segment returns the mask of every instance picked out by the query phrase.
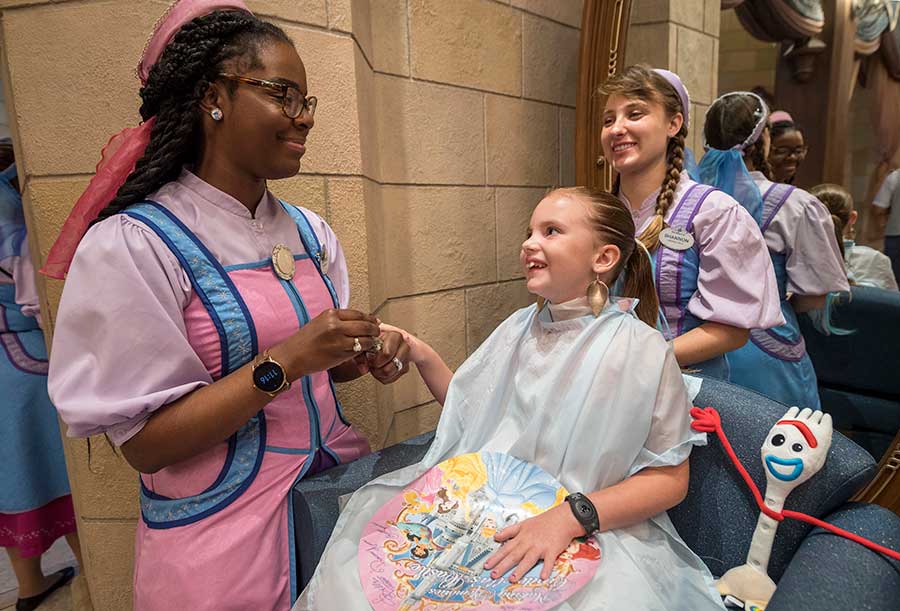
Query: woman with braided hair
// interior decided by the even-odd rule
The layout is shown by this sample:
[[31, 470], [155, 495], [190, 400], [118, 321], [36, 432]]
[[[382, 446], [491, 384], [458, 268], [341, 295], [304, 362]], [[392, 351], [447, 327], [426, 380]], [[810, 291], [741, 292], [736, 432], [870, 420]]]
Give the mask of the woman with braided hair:
[[104, 152], [97, 174], [74, 208], [42, 271], [60, 278], [68, 270], [53, 339], [49, 391], [72, 437], [106, 434], [140, 475], [141, 518], [136, 539], [134, 602], [135, 609], [288, 609], [296, 595], [289, 489], [298, 478], [369, 453], [367, 442], [343, 418], [333, 385], [369, 373], [386, 384], [406, 373], [408, 348], [398, 332], [381, 332], [374, 317], [347, 308], [350, 286], [344, 254], [331, 228], [313, 212], [278, 201], [267, 189], [265, 181], [296, 175], [314, 119], [316, 99], [308, 95], [305, 67], [284, 31], [253, 16], [241, 0], [180, 0], [159, 21], [140, 64], [142, 126], [118, 134]]
[[707, 151], [700, 163], [701, 181], [728, 192], [753, 213], [763, 233], [774, 266], [785, 324], [771, 329], [752, 329], [749, 343], [727, 355], [732, 382], [747, 387], [788, 405], [820, 409], [816, 376], [799, 327], [797, 313], [825, 310], [828, 294], [849, 291], [847, 278], [829, 211], [816, 197], [797, 187], [768, 180], [771, 170], [766, 160], [770, 144], [767, 105], [758, 95], [748, 92], [730, 92], [716, 99], [707, 112], [704, 129]]
[[600, 91], [608, 96], [602, 120], [601, 142], [605, 157], [618, 174], [615, 190], [631, 209], [640, 241], [653, 253], [656, 287], [660, 302], [662, 334], [672, 342], [676, 359], [681, 366], [706, 376], [729, 380], [729, 370], [724, 354], [745, 345], [751, 328], [770, 328], [785, 322], [779, 311], [777, 287], [770, 258], [755, 220], [731, 196], [691, 180], [684, 167], [690, 99], [680, 78], [672, 72], [633, 65], [604, 83]]

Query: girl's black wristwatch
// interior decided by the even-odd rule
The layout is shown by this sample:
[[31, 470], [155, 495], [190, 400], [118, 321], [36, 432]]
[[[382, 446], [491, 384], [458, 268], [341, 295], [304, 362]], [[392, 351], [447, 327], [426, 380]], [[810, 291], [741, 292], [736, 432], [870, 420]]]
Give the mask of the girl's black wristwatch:
[[592, 535], [600, 530], [599, 521], [595, 506], [588, 497], [581, 493], [573, 493], [564, 498], [568, 503], [571, 510], [578, 521], [585, 530], [585, 536]]

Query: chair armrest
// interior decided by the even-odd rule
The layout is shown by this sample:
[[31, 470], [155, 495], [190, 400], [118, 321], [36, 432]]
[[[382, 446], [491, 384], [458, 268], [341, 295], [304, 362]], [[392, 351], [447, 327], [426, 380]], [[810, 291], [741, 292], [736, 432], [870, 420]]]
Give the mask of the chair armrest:
[[299, 592], [311, 578], [339, 516], [339, 497], [353, 492], [370, 481], [382, 475], [418, 462], [424, 457], [434, 438], [434, 433], [430, 432], [383, 449], [348, 463], [336, 466], [299, 481], [291, 490], [290, 499], [293, 523], [294, 542], [297, 562], [296, 571]]
[[[900, 562], [888, 558], [847, 539], [817, 528], [809, 533], [790, 562], [766, 611], [835, 611], [849, 609], [864, 609], [872, 611], [895, 611], [900, 597]], [[827, 517], [825, 521], [895, 550], [900, 549], [900, 516], [878, 505], [858, 503], [849, 503]]]

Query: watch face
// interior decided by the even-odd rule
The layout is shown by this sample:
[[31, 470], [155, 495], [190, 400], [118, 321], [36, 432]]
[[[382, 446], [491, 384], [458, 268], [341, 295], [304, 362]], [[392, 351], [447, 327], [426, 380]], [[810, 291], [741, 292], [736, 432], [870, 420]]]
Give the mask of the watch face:
[[274, 362], [264, 361], [255, 368], [253, 373], [254, 383], [257, 388], [266, 392], [274, 392], [280, 388], [284, 382], [284, 372], [281, 366]]
[[594, 513], [593, 509], [590, 504], [582, 500], [578, 500], [575, 504], [577, 510], [580, 515], [584, 518], [588, 518], [592, 517]]

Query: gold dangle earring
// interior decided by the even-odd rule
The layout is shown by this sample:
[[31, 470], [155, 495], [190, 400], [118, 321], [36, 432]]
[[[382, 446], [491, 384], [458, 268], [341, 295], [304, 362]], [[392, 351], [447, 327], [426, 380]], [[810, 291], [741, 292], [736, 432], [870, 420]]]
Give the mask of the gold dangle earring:
[[589, 305], [595, 317], [599, 316], [608, 301], [609, 295], [609, 287], [598, 277], [589, 284], [586, 292]]

